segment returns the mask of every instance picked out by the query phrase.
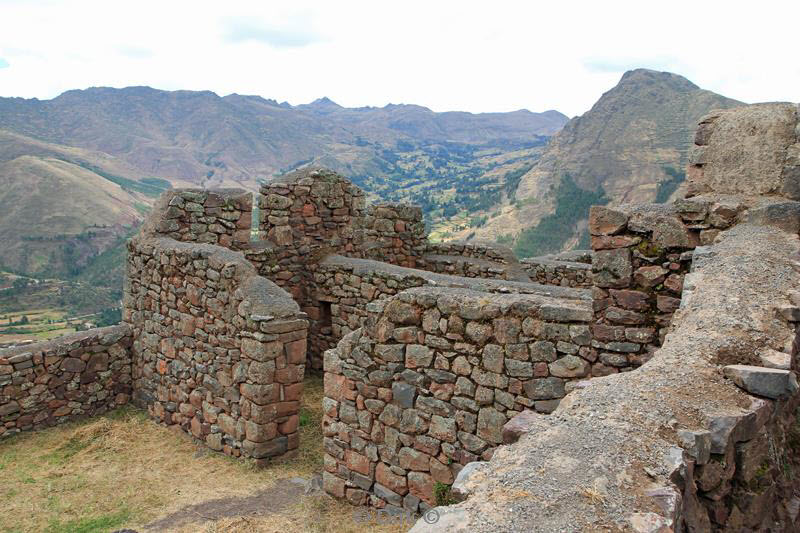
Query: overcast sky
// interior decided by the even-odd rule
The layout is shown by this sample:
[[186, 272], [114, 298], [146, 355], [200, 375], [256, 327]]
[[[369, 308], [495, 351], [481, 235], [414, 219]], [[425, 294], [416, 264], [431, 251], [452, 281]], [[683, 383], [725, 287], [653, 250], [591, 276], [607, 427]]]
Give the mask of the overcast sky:
[[746, 2], [746, 9], [733, 2], [615, 2], [583, 2], [395, 0], [254, 1], [78, 1], [0, 0], [0, 96], [51, 98], [69, 89], [103, 86], [147, 85], [162, 89], [211, 90], [219, 94], [255, 94], [298, 105], [325, 95], [347, 107], [413, 102], [436, 110], [495, 111], [557, 109], [571, 116], [584, 112], [630, 68], [643, 67], [680, 73], [703, 87], [743, 101], [800, 100], [800, 61], [798, 57], [799, 2]]

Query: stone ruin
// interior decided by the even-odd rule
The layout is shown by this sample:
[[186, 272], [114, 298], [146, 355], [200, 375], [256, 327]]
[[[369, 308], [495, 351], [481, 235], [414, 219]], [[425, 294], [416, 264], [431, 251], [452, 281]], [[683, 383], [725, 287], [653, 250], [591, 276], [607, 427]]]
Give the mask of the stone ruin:
[[418, 208], [399, 204], [366, 205], [364, 193], [337, 173], [319, 168], [299, 170], [263, 186], [258, 196], [260, 219], [253, 228], [251, 194], [241, 190], [172, 190], [161, 196], [138, 235], [129, 242], [122, 324], [0, 352], [0, 438], [101, 413], [129, 401], [147, 410], [154, 420], [182, 429], [214, 450], [262, 463], [298, 448], [299, 409], [305, 372], [324, 372], [324, 490], [333, 496], [388, 512], [426, 513], [414, 531], [791, 531], [800, 528], [800, 440], [796, 326], [800, 317], [800, 130], [795, 104], [762, 104], [710, 114], [701, 121], [690, 154], [686, 197], [673, 203], [592, 208], [589, 222], [592, 250], [518, 261], [507, 247], [478, 243], [430, 243]]

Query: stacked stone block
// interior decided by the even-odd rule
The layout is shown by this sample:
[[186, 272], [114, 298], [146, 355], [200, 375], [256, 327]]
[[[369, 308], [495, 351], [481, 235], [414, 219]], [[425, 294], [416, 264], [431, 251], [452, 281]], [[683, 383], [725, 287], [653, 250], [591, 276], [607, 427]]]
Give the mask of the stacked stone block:
[[22, 431], [41, 428], [100, 414], [128, 402], [131, 391], [131, 358], [130, 354], [131, 332], [126, 325], [95, 329], [59, 338], [53, 341], [0, 351], [0, 439]]
[[616, 372], [620, 366], [637, 365], [648, 359], [656, 347], [660, 346], [671, 322], [672, 316], [679, 306], [685, 278], [693, 258], [692, 250], [701, 244], [708, 244], [724, 229], [732, 225], [741, 207], [735, 200], [681, 200], [671, 204], [624, 206], [613, 208], [595, 206], [590, 209], [589, 227], [594, 254], [592, 263], [594, 308], [596, 315], [593, 327], [593, 346], [600, 351], [600, 361], [603, 366], [597, 368], [597, 375]]
[[181, 241], [215, 244], [232, 249], [242, 249], [247, 247], [251, 237], [252, 215], [252, 195], [244, 190], [236, 189], [218, 189], [214, 190], [194, 189], [183, 189], [166, 192], [160, 199], [153, 212], [155, 216], [149, 218], [142, 232], [159, 234]]
[[394, 204], [384, 203], [372, 205], [368, 208], [361, 227], [364, 242], [363, 257], [383, 261], [388, 263], [405, 267], [415, 268], [419, 259], [425, 252], [428, 243], [421, 208], [405, 204]]
[[521, 260], [522, 264], [530, 278], [532, 282], [548, 285], [554, 285], [566, 287], [585, 288], [592, 287], [591, 265], [585, 263], [570, 261], [559, 261], [543, 258], [529, 258]]
[[509, 248], [499, 245], [484, 243], [478, 243], [453, 241], [449, 242], [430, 243], [427, 248], [426, 253], [436, 255], [455, 256], [473, 259], [478, 259], [500, 264], [507, 264], [511, 261], [517, 261], [512, 252]]
[[306, 357], [307, 322], [294, 301], [273, 283], [259, 276], [242, 254], [211, 245], [187, 243], [144, 235], [129, 242], [128, 271], [123, 320], [133, 329], [133, 353], [134, 401], [162, 423], [179, 427], [213, 449], [235, 457], [243, 456], [262, 461], [298, 447], [298, 415]]
[[469, 289], [422, 287], [405, 291], [389, 299], [369, 303], [366, 326], [345, 336], [336, 349], [325, 352], [324, 436], [325, 458], [324, 488], [329, 494], [356, 503], [416, 512], [434, 504], [434, 483], [450, 484], [462, 466], [479, 458], [488, 459], [503, 441], [502, 429], [507, 420], [527, 408], [549, 414], [577, 381], [590, 376], [593, 357], [589, 324], [594, 314], [587, 300], [568, 300], [528, 294], [493, 294]]
[[530, 280], [523, 267], [509, 248], [492, 243], [472, 242], [428, 243], [425, 256], [418, 262], [418, 268], [433, 272], [472, 278], [500, 279], [529, 282]]
[[[316, 338], [325, 327], [321, 320], [323, 311], [308, 290], [318, 263], [329, 254], [338, 253], [349, 255], [361, 255], [361, 233], [357, 230], [364, 216], [365, 200], [363, 192], [341, 176], [331, 170], [311, 168], [294, 172], [263, 186], [259, 197], [260, 215], [260, 233], [270, 244], [248, 252], [248, 257], [257, 267], [262, 275], [270, 279], [290, 293], [311, 320], [311, 339]], [[314, 343], [309, 349], [309, 363], [322, 358]]]

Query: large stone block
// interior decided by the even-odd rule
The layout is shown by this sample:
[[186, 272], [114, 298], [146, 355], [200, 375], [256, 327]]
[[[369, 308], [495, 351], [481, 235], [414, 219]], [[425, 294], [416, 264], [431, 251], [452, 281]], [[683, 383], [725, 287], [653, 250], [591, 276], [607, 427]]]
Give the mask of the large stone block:
[[760, 195], [791, 192], [791, 187], [784, 187], [784, 165], [789, 147], [797, 142], [795, 131], [797, 120], [797, 109], [795, 104], [780, 103], [750, 105], [722, 111], [715, 111], [714, 115], [703, 118], [696, 139], [703, 143], [703, 159], [698, 165], [703, 171], [690, 177], [691, 192], [700, 193], [712, 192], [722, 194]]
[[754, 395], [775, 399], [791, 395], [798, 391], [798, 385], [796, 377], [793, 371], [770, 368], [745, 365], [730, 365], [723, 368], [723, 374], [741, 388]]
[[612, 250], [601, 250], [595, 252], [592, 264], [593, 279], [595, 284], [599, 287], [610, 288], [624, 288], [630, 286], [633, 269], [631, 258], [631, 254], [629, 248], [623, 248]]

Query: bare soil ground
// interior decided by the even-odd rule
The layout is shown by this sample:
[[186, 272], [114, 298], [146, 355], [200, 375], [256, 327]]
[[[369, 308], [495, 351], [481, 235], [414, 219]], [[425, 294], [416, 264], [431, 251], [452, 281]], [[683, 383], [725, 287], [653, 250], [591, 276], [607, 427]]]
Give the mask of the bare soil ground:
[[0, 526], [1, 532], [91, 533], [131, 529], [139, 532], [164, 531], [185, 533], [316, 532], [387, 532], [406, 531], [413, 523], [362, 522], [363, 511], [332, 499], [317, 489], [318, 483], [310, 483], [322, 470], [323, 458], [321, 424], [322, 379], [316, 377], [307, 378], [301, 417], [301, 445], [296, 457], [277, 460], [265, 468], [256, 468], [251, 462], [231, 459], [195, 443], [189, 436], [150, 421], [144, 412], [128, 407], [99, 418], [17, 436], [0, 443], [0, 500], [4, 505]]

